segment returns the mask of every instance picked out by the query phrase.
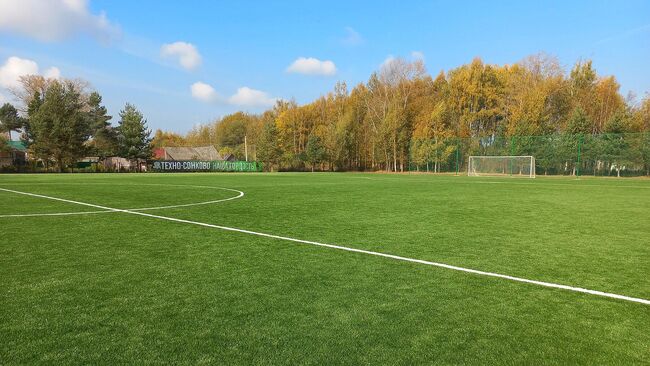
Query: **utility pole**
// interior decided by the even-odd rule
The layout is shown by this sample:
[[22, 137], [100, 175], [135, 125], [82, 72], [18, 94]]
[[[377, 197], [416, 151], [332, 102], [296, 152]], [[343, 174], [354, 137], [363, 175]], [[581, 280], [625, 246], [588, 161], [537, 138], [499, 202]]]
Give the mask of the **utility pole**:
[[247, 137], [245, 134], [245, 160], [248, 161], [248, 156], [247, 141]]

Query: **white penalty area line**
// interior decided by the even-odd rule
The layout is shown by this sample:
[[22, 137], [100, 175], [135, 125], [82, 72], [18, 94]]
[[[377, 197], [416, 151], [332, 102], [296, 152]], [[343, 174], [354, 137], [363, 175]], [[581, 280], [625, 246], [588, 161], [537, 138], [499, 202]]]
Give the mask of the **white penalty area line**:
[[151, 214], [124, 209], [120, 209], [49, 196], [1, 188], [0, 191], [64, 202], [100, 209], [113, 212], [119, 212], [169, 221], [247, 234], [311, 245], [381, 257], [402, 261], [438, 267], [483, 276], [492, 277], [551, 288], [559, 289], [581, 293], [650, 305], [650, 300], [583, 288], [529, 279], [467, 268], [429, 261], [405, 257], [378, 252], [330, 244], [287, 237], [241, 229], [181, 219]]

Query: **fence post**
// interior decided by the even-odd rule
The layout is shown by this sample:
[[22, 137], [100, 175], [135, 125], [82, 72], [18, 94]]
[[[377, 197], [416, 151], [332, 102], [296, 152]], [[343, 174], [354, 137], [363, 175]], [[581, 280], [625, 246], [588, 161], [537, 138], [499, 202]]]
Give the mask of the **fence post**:
[[576, 176], [578, 177], [580, 176], [581, 156], [581, 148], [583, 141], [583, 134], [579, 134], [578, 141], [577, 157]]
[[515, 145], [515, 136], [511, 136], [510, 147], [510, 156], [511, 154], [510, 163], [510, 175], [513, 175], [513, 160], [512, 156], [516, 155], [515, 154], [514, 143]]
[[457, 144], [456, 155], [456, 175], [460, 174], [459, 173], [459, 156], [460, 144]]

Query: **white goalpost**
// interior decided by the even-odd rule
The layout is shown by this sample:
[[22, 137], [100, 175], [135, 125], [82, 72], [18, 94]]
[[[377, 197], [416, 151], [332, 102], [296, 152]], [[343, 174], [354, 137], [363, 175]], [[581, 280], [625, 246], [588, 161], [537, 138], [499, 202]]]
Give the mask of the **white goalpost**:
[[470, 156], [468, 163], [468, 176], [505, 176], [522, 177], [535, 178], [535, 158], [532, 156]]

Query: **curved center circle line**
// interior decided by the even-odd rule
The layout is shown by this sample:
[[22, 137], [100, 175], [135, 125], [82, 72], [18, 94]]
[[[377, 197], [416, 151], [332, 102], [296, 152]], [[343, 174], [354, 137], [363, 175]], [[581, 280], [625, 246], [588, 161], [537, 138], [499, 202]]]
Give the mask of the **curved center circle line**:
[[193, 203], [174, 205], [165, 206], [151, 207], [141, 208], [125, 209], [131, 211], [143, 211], [152, 210], [165, 209], [185, 207], [213, 204], [216, 203], [228, 201], [240, 198], [244, 196], [244, 192], [238, 190], [239, 195], [232, 197], [217, 200], [201, 202], [197, 203]]
[[[133, 186], [162, 186], [179, 187], [200, 188], [224, 190], [228, 191], [237, 192], [237, 196], [222, 199], [183, 204], [140, 208], [128, 208], [123, 210], [138, 211], [161, 210], [167, 209], [205, 205], [228, 201], [241, 198], [245, 195], [245, 193], [236, 189], [220, 187], [195, 185], [164, 184], [160, 183], [147, 183], [137, 184], [115, 183], [92, 182], [86, 183], [58, 183], [40, 182], [36, 184], [67, 185], [110, 185]], [[101, 211], [80, 211], [70, 212], [48, 213], [39, 213], [17, 214], [0, 215], [0, 218], [11, 217], [28, 217], [51, 216], [60, 216], [79, 215], [117, 212], [119, 211], [103, 210]]]
[[[34, 182], [28, 184], [35, 185], [101, 185], [124, 186], [158, 186], [181, 187], [199, 188], [212, 189], [225, 190], [239, 193], [243, 195], [243, 192], [236, 189], [231, 188], [219, 187], [215, 186], [195, 185], [178, 184], [156, 183], [121, 183], [99, 182], [86, 182], [82, 183], [78, 182]], [[25, 183], [1, 183], [7, 185], [22, 185]]]

